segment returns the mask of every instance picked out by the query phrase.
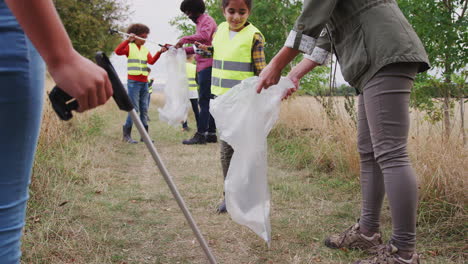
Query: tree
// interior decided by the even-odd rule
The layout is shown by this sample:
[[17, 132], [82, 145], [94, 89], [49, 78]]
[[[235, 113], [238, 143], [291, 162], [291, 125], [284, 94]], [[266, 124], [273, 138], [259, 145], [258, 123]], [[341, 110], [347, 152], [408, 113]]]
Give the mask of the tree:
[[[467, 45], [468, 41], [468, 22], [466, 15], [468, 0], [398, 0], [399, 4], [408, 19], [415, 29], [422, 41], [428, 53], [432, 66], [442, 70], [443, 81], [435, 86], [438, 90], [443, 99], [443, 113], [444, 125], [446, 137], [450, 136], [450, 116], [453, 103], [453, 93], [456, 89], [452, 79], [453, 73], [459, 73], [466, 68], [468, 60], [468, 49]], [[427, 89], [428, 87], [423, 85], [419, 85], [418, 89]]]
[[65, 27], [76, 50], [81, 54], [89, 58], [93, 58], [96, 51], [101, 50], [107, 52], [111, 52], [121, 38], [114, 36], [109, 35], [109, 28], [119, 28], [120, 23], [126, 20], [129, 12], [128, 6], [123, 1], [117, 0], [54, 0], [55, 5]]

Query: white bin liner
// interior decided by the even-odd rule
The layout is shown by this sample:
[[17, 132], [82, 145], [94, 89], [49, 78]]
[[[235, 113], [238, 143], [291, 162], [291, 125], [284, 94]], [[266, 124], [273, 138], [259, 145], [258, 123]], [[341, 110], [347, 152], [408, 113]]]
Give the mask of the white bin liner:
[[166, 70], [168, 74], [166, 84], [163, 91], [165, 98], [165, 104], [162, 108], [158, 108], [160, 120], [166, 122], [170, 125], [175, 126], [179, 125], [187, 119], [189, 97], [188, 94], [188, 80], [186, 74], [186, 54], [183, 48], [176, 49], [172, 47], [165, 53], [166, 59]]
[[278, 85], [272, 86], [258, 94], [256, 92], [258, 77], [250, 77], [231, 89], [223, 95], [218, 97], [210, 102], [210, 110], [220, 134], [220, 138], [228, 143], [234, 150], [227, 176], [225, 183], [225, 195], [227, 210], [234, 221], [251, 229], [269, 244], [271, 240], [271, 230], [269, 217], [270, 211], [270, 195], [267, 180], [267, 137], [271, 129], [277, 120], [279, 114], [281, 99], [288, 89], [295, 86], [288, 78], [282, 77]]

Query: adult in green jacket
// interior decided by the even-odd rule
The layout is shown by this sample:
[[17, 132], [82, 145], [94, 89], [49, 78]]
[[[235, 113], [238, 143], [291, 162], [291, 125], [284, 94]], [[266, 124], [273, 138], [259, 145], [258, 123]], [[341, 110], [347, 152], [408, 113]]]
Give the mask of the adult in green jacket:
[[[342, 233], [331, 236], [324, 241], [326, 245], [333, 248], [366, 249], [377, 245], [376, 255], [368, 259], [355, 262], [361, 264], [389, 263], [406, 264], [419, 264], [419, 256], [415, 253], [416, 233], [417, 187], [416, 178], [409, 160], [406, 146], [409, 127], [409, 98], [415, 75], [430, 68], [429, 62], [422, 43], [400, 10], [395, 0], [305, 0], [302, 11], [287, 39], [284, 46], [260, 75], [257, 92], [277, 83], [285, 66], [300, 53], [304, 53], [304, 59], [287, 75], [296, 85], [289, 94], [296, 90], [302, 77], [317, 66], [324, 63], [331, 52], [335, 54], [339, 62], [344, 78], [360, 93], [358, 107], [358, 150], [360, 155], [362, 204], [360, 220]], [[383, 246], [380, 231], [380, 214], [383, 198], [387, 194], [391, 209], [393, 232], [389, 242]]]

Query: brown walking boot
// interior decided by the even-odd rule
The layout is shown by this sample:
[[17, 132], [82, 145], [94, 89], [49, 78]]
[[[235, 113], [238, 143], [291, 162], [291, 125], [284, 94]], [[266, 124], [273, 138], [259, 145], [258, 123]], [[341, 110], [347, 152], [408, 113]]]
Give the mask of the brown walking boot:
[[367, 259], [354, 262], [354, 264], [419, 264], [419, 254], [414, 253], [410, 259], [404, 259], [397, 254], [398, 250], [394, 245], [389, 242], [388, 244], [380, 245], [375, 248], [376, 255]]
[[370, 249], [383, 243], [381, 237], [381, 233], [376, 233], [372, 236], [368, 237], [361, 233], [359, 227], [359, 223], [357, 223], [347, 229], [341, 234], [334, 234], [327, 238], [324, 242], [327, 247], [335, 249], [345, 248], [348, 249], [358, 249], [366, 251], [369, 253], [373, 253]]

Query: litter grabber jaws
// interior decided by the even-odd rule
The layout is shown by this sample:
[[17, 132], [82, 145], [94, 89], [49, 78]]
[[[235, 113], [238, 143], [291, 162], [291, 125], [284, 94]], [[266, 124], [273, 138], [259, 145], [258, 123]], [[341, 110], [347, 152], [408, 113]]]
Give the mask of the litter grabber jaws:
[[[137, 113], [132, 104], [125, 89], [116, 72], [105, 53], [101, 52], [97, 52], [95, 58], [98, 65], [106, 70], [107, 73], [112, 84], [113, 92], [113, 97], [119, 108], [120, 109], [129, 113], [140, 134], [169, 188], [177, 203], [194, 233], [210, 264], [216, 264], [216, 260], [193, 218], [170, 175], [162, 161], [157, 151], [144, 127], [139, 118]], [[78, 109], [78, 105], [77, 101], [58, 87], [56, 85], [50, 93], [49, 96], [53, 108], [59, 117], [63, 120], [70, 120], [72, 117], [72, 111]]]

